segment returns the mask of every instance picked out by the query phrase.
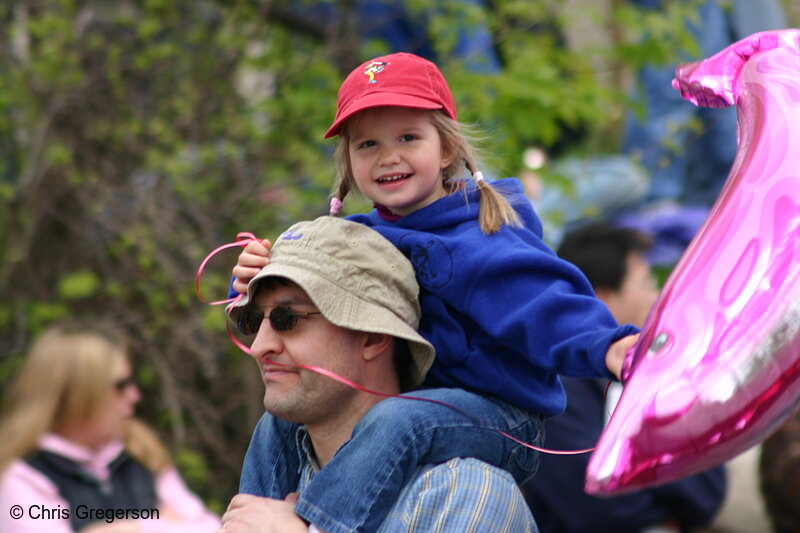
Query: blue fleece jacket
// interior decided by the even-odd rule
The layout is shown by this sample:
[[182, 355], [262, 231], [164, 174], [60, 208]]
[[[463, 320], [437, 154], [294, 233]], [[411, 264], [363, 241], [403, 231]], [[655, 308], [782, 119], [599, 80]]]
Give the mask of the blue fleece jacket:
[[595, 297], [589, 282], [577, 268], [556, 256], [542, 241], [542, 226], [517, 179], [509, 178], [491, 184], [505, 194], [522, 219], [523, 227], [504, 227], [492, 236], [483, 234], [478, 223], [479, 201], [474, 185], [468, 184], [465, 193], [454, 193], [394, 222], [384, 219], [374, 210], [367, 214], [352, 215], [349, 219], [372, 227], [398, 247], [412, 262], [419, 282], [422, 313], [419, 332], [436, 347], [437, 356], [426, 381], [427, 385], [461, 387], [497, 396], [521, 408], [551, 416], [564, 410], [566, 399], [558, 374], [580, 377], [612, 377], [605, 366], [605, 355], [610, 343], [638, 331], [632, 326], [619, 327], [605, 305]]

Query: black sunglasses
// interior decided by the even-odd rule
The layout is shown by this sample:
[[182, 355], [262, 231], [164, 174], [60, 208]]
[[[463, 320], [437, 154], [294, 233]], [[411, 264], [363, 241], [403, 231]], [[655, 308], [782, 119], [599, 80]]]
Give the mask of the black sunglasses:
[[[320, 315], [322, 312], [300, 312], [284, 306], [279, 306], [272, 309], [268, 316], [272, 328], [276, 331], [289, 331], [293, 329], [297, 322], [298, 318], [307, 318], [314, 315]], [[237, 327], [242, 334], [247, 335], [256, 335], [265, 317], [264, 311], [256, 308], [254, 309], [247, 309], [240, 312], [237, 318]]]
[[118, 391], [122, 392], [130, 386], [132, 385], [136, 385], [136, 379], [132, 374], [126, 378], [121, 379], [117, 381], [113, 384], [113, 388]]

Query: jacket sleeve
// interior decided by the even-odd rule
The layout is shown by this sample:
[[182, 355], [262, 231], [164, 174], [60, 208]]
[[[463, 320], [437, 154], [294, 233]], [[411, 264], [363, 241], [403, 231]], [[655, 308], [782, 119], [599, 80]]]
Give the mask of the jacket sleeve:
[[467, 290], [453, 296], [464, 298], [460, 303], [482, 328], [503, 345], [527, 355], [531, 362], [540, 367], [559, 374], [581, 377], [612, 377], [605, 364], [605, 355], [612, 342], [638, 331], [634, 326], [619, 326], [604, 303], [598, 299], [585, 276], [573, 265], [559, 258], [538, 239], [525, 235], [523, 229], [516, 233], [506, 228], [505, 233], [483, 239], [486, 243], [498, 242], [497, 249], [465, 251], [470, 254], [480, 254], [481, 260], [468, 261], [477, 267], [464, 275], [468, 281]]
[[0, 480], [0, 531], [22, 533], [73, 533], [69, 518], [69, 505], [59, 494], [56, 486], [44, 475], [22, 461], [16, 459], [4, 471]]

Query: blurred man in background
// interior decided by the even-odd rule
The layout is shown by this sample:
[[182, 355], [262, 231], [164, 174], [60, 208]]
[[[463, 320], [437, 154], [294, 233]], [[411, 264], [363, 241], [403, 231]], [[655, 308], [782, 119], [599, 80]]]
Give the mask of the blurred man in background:
[[[675, 532], [698, 531], [711, 523], [723, 502], [726, 489], [725, 467], [718, 467], [676, 482], [611, 498], [597, 498], [584, 493], [585, 472], [589, 459], [589, 453], [569, 456], [542, 455], [539, 473], [523, 489], [542, 533], [592, 533]], [[650, 237], [635, 230], [597, 224], [583, 227], [567, 234], [558, 250], [559, 256], [575, 265], [584, 272], [594, 288], [598, 297], [606, 303], [618, 322], [642, 326], [658, 294], [657, 284], [645, 255], [651, 245]], [[595, 446], [621, 391], [619, 385], [605, 393], [607, 381], [561, 377], [569, 400], [563, 415], [546, 420], [546, 448], [558, 450], [577, 450]]]

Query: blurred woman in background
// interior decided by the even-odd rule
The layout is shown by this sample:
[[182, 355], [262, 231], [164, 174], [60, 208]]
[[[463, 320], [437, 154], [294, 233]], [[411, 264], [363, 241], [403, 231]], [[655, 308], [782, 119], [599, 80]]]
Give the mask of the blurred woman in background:
[[172, 464], [165, 448], [151, 429], [133, 417], [135, 407], [142, 396], [134, 380], [127, 342], [119, 333], [110, 328], [81, 324], [61, 324], [50, 328], [33, 344], [12, 387], [0, 425], [0, 531], [11, 533], [155, 533], [210, 532], [219, 527], [219, 521], [187, 487]]

